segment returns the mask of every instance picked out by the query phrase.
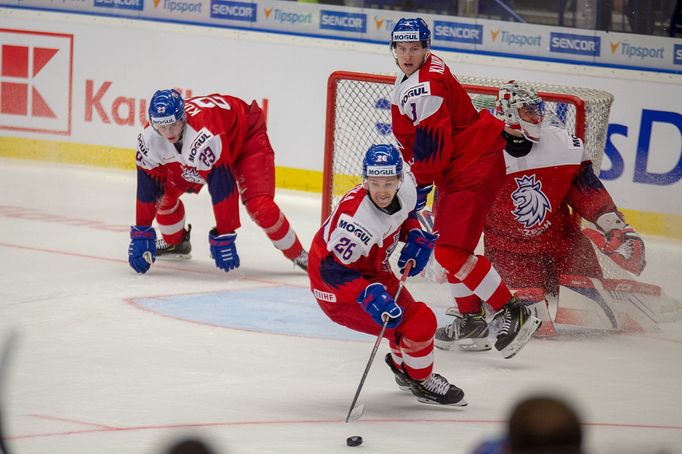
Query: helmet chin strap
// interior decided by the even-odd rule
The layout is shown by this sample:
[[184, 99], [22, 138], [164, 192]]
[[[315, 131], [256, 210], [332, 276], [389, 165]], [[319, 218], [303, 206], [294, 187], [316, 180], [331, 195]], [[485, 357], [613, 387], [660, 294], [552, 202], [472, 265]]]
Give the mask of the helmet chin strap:
[[520, 119], [519, 122], [520, 126], [520, 130], [525, 138], [530, 141], [536, 143], [540, 142], [541, 132], [541, 125], [533, 123]]

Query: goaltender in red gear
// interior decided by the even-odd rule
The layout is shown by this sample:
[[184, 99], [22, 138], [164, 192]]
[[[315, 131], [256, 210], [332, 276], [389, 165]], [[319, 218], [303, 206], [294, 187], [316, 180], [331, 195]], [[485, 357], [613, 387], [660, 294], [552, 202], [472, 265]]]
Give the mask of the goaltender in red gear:
[[357, 186], [345, 195], [314, 237], [310, 250], [308, 273], [312, 292], [321, 308], [331, 320], [356, 331], [378, 336], [383, 325], [383, 317], [391, 317], [383, 336], [389, 340], [391, 351], [386, 357], [386, 362], [394, 373], [396, 382], [401, 389], [411, 391], [421, 403], [464, 406], [464, 392], [439, 375], [432, 372], [436, 318], [432, 310], [423, 302], [415, 301], [405, 287], [396, 301], [392, 300], [399, 286], [399, 279], [393, 274], [388, 259], [400, 241], [405, 242], [397, 264], [404, 270], [410, 260], [414, 264], [408, 275], [416, 275], [425, 268], [438, 235], [423, 231], [414, 213], [416, 202], [416, 185], [411, 173], [402, 171], [402, 160], [397, 149], [391, 145], [381, 144], [370, 147], [363, 161], [363, 184]]
[[[416, 178], [420, 200], [417, 208], [422, 208], [433, 185], [438, 187], [438, 203], [434, 210], [435, 216], [434, 231], [440, 235], [434, 256], [447, 272], [453, 298], [462, 314], [481, 314], [480, 300], [486, 301], [496, 313], [495, 317], [501, 322], [495, 345], [505, 358], [513, 357], [530, 338], [539, 325], [527, 309], [516, 301], [487, 258], [473, 254], [483, 230], [487, 214], [504, 179], [505, 170], [502, 152], [505, 142], [501, 135], [505, 124], [486, 110], [478, 112], [474, 107], [469, 96], [442, 59], [430, 52], [430, 30], [423, 19], [399, 19], [392, 33], [391, 48], [397, 65], [400, 69], [392, 95], [392, 126], [404, 159], [409, 163]], [[490, 350], [487, 325], [481, 316], [479, 327], [460, 327], [454, 337], [475, 338], [479, 350]]]
[[[128, 262], [138, 272], [145, 273], [157, 255], [169, 252], [189, 252], [189, 229], [185, 224], [185, 211], [181, 196], [186, 193], [198, 193], [206, 184], [211, 197], [216, 225], [208, 234], [211, 254], [219, 268], [228, 271], [240, 265], [236, 247], [236, 230], [240, 227], [239, 204], [240, 197], [253, 221], [263, 229], [273, 245], [303, 270], [307, 265], [307, 254], [286, 217], [274, 201], [275, 186], [274, 153], [267, 134], [264, 114], [255, 101], [249, 104], [238, 98], [223, 94], [212, 94], [183, 100], [178, 91], [172, 90], [158, 90], [151, 99], [149, 110], [150, 122], [138, 136], [136, 160], [137, 168], [137, 196], [136, 225], [132, 227]], [[155, 217], [163, 239], [156, 244], [154, 230], [151, 226]]]
[[[544, 111], [542, 100], [532, 87], [511, 80], [500, 88], [497, 104], [497, 115], [506, 122], [504, 137], [507, 143], [504, 154], [507, 170], [507, 177], [487, 219], [484, 238], [485, 254], [493, 263], [509, 286], [515, 289], [538, 288], [548, 295], [558, 295], [561, 275], [583, 276], [603, 279], [601, 266], [589, 239], [622, 268], [638, 276], [645, 267], [644, 243], [634, 229], [626, 224], [610, 195], [593, 170], [591, 159], [584, 148], [582, 140], [568, 133], [562, 124]], [[581, 231], [581, 217], [591, 222], [598, 228]]]

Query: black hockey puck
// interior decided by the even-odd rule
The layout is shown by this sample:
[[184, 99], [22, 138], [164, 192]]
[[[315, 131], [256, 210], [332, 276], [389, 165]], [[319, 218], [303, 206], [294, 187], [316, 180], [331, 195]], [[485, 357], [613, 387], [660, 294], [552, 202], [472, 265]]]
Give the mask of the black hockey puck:
[[346, 439], [346, 441], [347, 445], [351, 447], [360, 446], [363, 442], [363, 440], [361, 436], [351, 436]]

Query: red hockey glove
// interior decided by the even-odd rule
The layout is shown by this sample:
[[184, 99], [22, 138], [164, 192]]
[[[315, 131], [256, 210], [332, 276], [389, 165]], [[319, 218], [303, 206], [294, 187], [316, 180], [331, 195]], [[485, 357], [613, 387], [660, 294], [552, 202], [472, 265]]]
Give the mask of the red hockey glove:
[[637, 275], [641, 274], [646, 264], [645, 257], [645, 247], [641, 238], [634, 228], [624, 223], [621, 216], [616, 213], [606, 213], [599, 217], [595, 224], [601, 229], [603, 233], [593, 229], [587, 228], [583, 230], [584, 235], [592, 241], [600, 251], [609, 257], [619, 266], [625, 270]]

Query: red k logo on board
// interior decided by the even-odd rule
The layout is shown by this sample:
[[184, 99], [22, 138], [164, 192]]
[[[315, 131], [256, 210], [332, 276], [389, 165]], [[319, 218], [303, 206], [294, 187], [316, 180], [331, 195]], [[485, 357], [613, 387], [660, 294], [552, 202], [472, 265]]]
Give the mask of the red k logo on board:
[[73, 43], [73, 35], [58, 34], [30, 31], [0, 29], [0, 129], [11, 129], [67, 135], [71, 133], [71, 114]]

